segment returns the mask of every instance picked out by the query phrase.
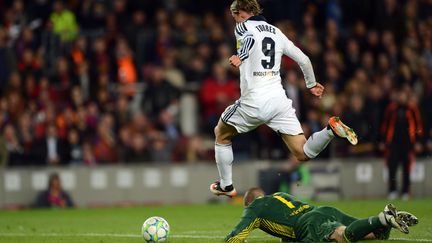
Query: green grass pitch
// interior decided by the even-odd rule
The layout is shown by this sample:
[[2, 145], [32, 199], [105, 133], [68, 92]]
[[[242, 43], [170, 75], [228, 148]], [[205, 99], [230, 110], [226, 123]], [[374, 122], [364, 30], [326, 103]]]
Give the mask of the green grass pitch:
[[[223, 238], [237, 223], [242, 211], [242, 207], [238, 205], [224, 204], [215, 204], [213, 205], [189, 205], [138, 207], [126, 208], [84, 209], [58, 210], [60, 209], [43, 210], [0, 211], [0, 242], [96, 242], [100, 243], [111, 242], [143, 242], [140, 233], [141, 226], [145, 219], [151, 216], [162, 216], [169, 222], [171, 229], [169, 242], [222, 242]], [[406, 235], [399, 232], [393, 231], [391, 237], [393, 242], [432, 242], [432, 199], [427, 200], [412, 200], [407, 202], [399, 201], [394, 202], [398, 208], [411, 212], [419, 217], [420, 224], [412, 228], [410, 234]], [[348, 213], [358, 217], [365, 217], [378, 214], [388, 201], [382, 200], [370, 200], [366, 201], [344, 201], [321, 203], [316, 204], [334, 206]], [[247, 242], [278, 242], [280, 241], [256, 229], [251, 235]]]

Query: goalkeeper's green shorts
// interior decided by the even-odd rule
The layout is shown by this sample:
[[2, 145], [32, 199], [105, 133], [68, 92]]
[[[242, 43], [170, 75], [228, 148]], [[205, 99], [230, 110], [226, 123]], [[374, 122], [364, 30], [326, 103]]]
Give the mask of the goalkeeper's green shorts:
[[321, 207], [317, 207], [301, 216], [298, 222], [298, 226], [296, 232], [296, 237], [299, 241], [304, 242], [314, 242], [333, 241], [329, 239], [336, 228], [343, 225], [347, 226], [348, 225], [357, 219], [344, 213], [334, 207], [322, 206]]

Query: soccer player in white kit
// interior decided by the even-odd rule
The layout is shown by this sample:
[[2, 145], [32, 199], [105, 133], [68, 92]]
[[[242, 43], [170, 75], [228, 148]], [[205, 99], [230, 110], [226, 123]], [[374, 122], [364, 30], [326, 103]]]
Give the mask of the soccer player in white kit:
[[298, 63], [303, 73], [306, 82], [306, 86], [314, 96], [321, 97], [325, 88], [316, 81], [311, 62], [307, 56], [298, 48], [276, 27], [270, 24], [260, 15], [261, 9], [257, 0], [235, 0], [232, 4], [230, 9], [233, 17], [236, 21], [235, 34], [237, 41], [237, 55], [233, 55], [229, 60], [230, 64], [240, 69], [240, 79], [241, 97], [232, 105], [226, 108], [214, 130], [215, 136], [215, 158], [219, 172], [220, 180], [210, 185], [210, 191], [217, 195], [235, 196], [237, 194], [232, 181], [232, 171], [233, 153], [231, 143], [232, 137], [238, 134], [248, 132], [263, 124], [265, 124], [280, 135], [288, 148], [299, 161], [306, 161], [316, 157], [328, 144], [335, 136], [348, 139], [351, 144], [357, 144], [357, 137], [354, 131], [342, 123], [338, 117], [331, 117], [326, 128], [313, 134], [306, 140], [299, 121], [292, 106], [292, 102], [286, 95], [281, 83], [280, 70], [282, 55], [286, 55]]

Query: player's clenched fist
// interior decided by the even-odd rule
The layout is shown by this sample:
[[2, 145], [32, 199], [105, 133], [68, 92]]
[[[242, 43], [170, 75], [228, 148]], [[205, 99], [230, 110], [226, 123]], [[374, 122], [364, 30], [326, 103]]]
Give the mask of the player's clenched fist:
[[321, 98], [324, 90], [324, 88], [320, 83], [316, 83], [316, 86], [315, 86], [311, 88], [310, 87], [310, 92], [314, 95], [320, 98]]
[[242, 62], [240, 58], [236, 55], [232, 55], [229, 59], [230, 64], [235, 67], [239, 67], [240, 66]]

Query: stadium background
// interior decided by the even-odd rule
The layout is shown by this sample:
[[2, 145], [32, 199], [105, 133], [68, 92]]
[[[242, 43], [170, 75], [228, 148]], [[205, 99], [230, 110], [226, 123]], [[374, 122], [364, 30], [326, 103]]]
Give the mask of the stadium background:
[[[221, 112], [239, 96], [238, 71], [228, 65], [227, 58], [235, 52], [233, 29], [234, 24], [228, 8], [230, 1], [190, 1], [186, 0], [144, 1], [121, 0], [103, 1], [89, 0], [71, 1], [13, 1], [1, 0], [0, 5], [0, 164], [6, 171], [23, 170], [27, 173], [39, 170], [53, 171], [68, 168], [103, 168], [108, 165], [133, 166], [202, 165], [213, 166], [213, 128]], [[291, 99], [307, 136], [325, 126], [329, 115], [341, 116], [359, 134], [359, 146], [352, 147], [342, 141], [334, 141], [320, 156], [318, 162], [310, 162], [311, 166], [323, 167], [316, 163], [356, 158], [362, 162], [375, 161], [372, 167], [382, 171], [384, 131], [380, 131], [386, 106], [396, 98], [395, 90], [401, 88], [409, 93], [409, 101], [420, 109], [423, 126], [422, 135], [415, 147], [420, 159], [429, 165], [432, 148], [432, 4], [430, 0], [297, 1], [263, 0], [264, 16], [279, 28], [311, 58], [318, 81], [325, 85], [326, 90], [323, 99], [315, 99], [308, 93], [298, 67], [292, 60], [285, 58], [282, 67], [283, 85]], [[266, 127], [260, 127], [256, 131], [234, 138], [235, 164], [260, 160], [269, 161], [287, 161], [290, 156], [278, 136]], [[57, 144], [54, 154], [48, 151], [47, 138], [54, 138]], [[46, 181], [47, 174], [43, 174], [33, 181]], [[17, 178], [4, 176], [4, 185]], [[427, 165], [417, 169], [424, 175]]]

